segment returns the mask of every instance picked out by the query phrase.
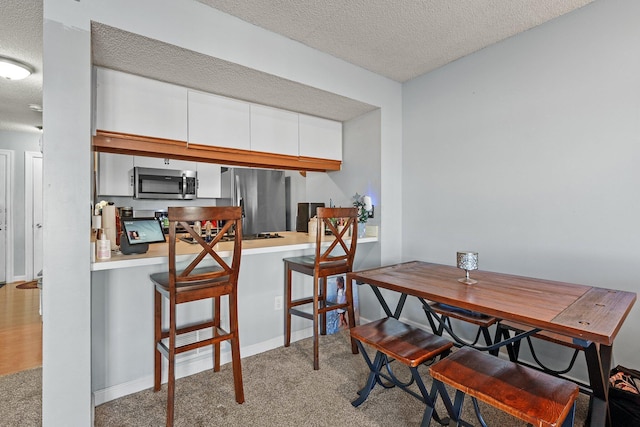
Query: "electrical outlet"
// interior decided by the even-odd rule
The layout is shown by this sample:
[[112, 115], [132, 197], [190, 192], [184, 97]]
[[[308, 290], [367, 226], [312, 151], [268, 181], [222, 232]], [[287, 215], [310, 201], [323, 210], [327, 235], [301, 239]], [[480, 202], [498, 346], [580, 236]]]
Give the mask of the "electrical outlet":
[[274, 310], [281, 310], [283, 307], [283, 296], [276, 296], [274, 302]]

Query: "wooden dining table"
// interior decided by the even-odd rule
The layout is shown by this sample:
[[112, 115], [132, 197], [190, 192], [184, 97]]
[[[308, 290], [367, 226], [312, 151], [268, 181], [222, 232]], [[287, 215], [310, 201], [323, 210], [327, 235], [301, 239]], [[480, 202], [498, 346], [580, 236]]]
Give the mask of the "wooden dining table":
[[[584, 348], [592, 397], [590, 426], [610, 426], [608, 399], [608, 379], [612, 361], [612, 352], [614, 340], [636, 299], [636, 293], [585, 285], [567, 283], [478, 270], [472, 272], [472, 278], [478, 282], [470, 285], [457, 281], [464, 276], [464, 271], [455, 267], [418, 261], [414, 261], [348, 273], [347, 280], [371, 286], [388, 316], [400, 317], [404, 302], [408, 296], [416, 297], [421, 300], [424, 307], [427, 300], [530, 326], [531, 330], [521, 336], [523, 337], [539, 331], [549, 331], [569, 337]], [[402, 294], [394, 312], [389, 308], [379, 289], [387, 289]]]

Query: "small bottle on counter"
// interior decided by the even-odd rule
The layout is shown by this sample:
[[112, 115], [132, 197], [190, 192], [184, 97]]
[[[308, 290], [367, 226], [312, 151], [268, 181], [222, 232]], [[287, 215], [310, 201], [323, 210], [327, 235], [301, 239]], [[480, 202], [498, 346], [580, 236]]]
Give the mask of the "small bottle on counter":
[[96, 251], [97, 253], [96, 258], [99, 260], [111, 259], [111, 242], [107, 239], [107, 235], [103, 229], [101, 228], [100, 237], [96, 242]]
[[206, 221], [205, 226], [205, 241], [208, 243], [212, 241], [212, 225], [210, 221]]

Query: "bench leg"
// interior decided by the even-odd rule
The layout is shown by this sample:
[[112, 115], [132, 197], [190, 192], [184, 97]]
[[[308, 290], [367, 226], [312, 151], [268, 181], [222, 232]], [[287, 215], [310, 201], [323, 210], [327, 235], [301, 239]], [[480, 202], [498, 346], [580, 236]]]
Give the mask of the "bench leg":
[[572, 408], [565, 419], [562, 425], [562, 427], [573, 427], [574, 425], [575, 419], [576, 401], [572, 406]]
[[370, 370], [369, 376], [365, 385], [359, 392], [358, 390], [359, 397], [350, 403], [355, 407], [357, 407], [365, 401], [377, 382], [380, 382], [383, 386], [379, 379], [379, 373], [382, 368], [385, 358], [384, 354], [378, 351], [372, 363], [363, 346], [360, 341], [357, 341], [358, 346]]
[[[366, 401], [371, 391], [377, 383], [386, 388], [392, 388], [398, 386], [408, 393], [422, 401], [426, 406], [421, 425], [423, 427], [428, 427], [432, 418], [442, 425], [447, 425], [449, 421], [448, 418], [441, 419], [434, 408], [438, 393], [437, 387], [433, 384], [429, 393], [416, 367], [409, 367], [412, 377], [410, 381], [406, 383], [401, 382], [393, 373], [389, 364], [390, 362], [384, 353], [377, 351], [373, 362], [371, 360], [364, 346], [361, 342], [356, 340], [358, 347], [370, 370], [365, 386], [358, 391], [359, 397], [351, 402], [354, 407], [357, 407]], [[414, 381], [418, 387], [420, 394], [418, 394], [408, 388]], [[386, 366], [388, 374], [381, 373]], [[383, 382], [383, 378], [389, 381], [389, 383]]]
[[438, 392], [442, 397], [443, 403], [452, 421], [454, 421], [456, 426], [470, 426], [470, 424], [465, 422], [461, 420], [462, 407], [464, 399], [465, 394], [457, 389], [456, 391], [454, 400], [456, 401], [452, 402], [445, 387], [444, 383], [438, 380], [434, 379], [433, 382], [436, 387]]
[[428, 427], [432, 418], [441, 425], [448, 425], [449, 419], [447, 418], [441, 419], [435, 409], [435, 404], [438, 394], [438, 390], [435, 384], [432, 384], [431, 391], [428, 393], [426, 387], [416, 367], [410, 367], [410, 369], [413, 379], [418, 387], [422, 396], [424, 402], [426, 406], [421, 424], [421, 427]]

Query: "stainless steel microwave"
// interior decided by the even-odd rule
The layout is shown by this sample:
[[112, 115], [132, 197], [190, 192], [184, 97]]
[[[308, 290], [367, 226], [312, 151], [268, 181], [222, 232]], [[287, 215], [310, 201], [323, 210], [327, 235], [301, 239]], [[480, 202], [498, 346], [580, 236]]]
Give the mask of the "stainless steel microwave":
[[189, 200], [196, 199], [197, 183], [197, 171], [176, 170], [136, 167], [134, 169], [134, 198], [141, 199], [170, 199]]

